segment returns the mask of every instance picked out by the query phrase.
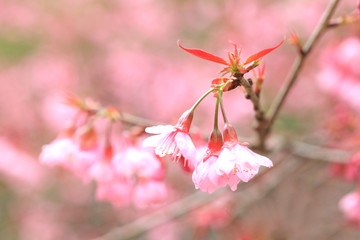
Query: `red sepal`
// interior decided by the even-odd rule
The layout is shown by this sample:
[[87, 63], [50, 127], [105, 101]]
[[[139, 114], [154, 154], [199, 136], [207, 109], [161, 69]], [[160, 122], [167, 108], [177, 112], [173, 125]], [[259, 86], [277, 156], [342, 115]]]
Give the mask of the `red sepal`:
[[191, 54], [200, 58], [210, 61], [226, 65], [229, 65], [224, 59], [214, 55], [206, 52], [199, 49], [189, 49], [182, 46], [178, 40], [178, 43], [179, 47]]
[[282, 42], [276, 46], [272, 48], [265, 49], [259, 52], [248, 57], [244, 63], [242, 64], [244, 65], [248, 64], [252, 62], [261, 58], [266, 55], [280, 46], [284, 43], [285, 39]]

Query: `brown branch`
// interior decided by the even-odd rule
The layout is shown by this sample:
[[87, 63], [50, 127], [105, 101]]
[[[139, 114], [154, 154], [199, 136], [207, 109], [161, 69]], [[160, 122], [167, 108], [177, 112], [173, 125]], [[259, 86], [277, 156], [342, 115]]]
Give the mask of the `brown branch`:
[[238, 79], [240, 80], [240, 83], [245, 89], [249, 98], [253, 104], [254, 109], [255, 113], [255, 117], [258, 121], [262, 121], [264, 117], [264, 112], [261, 106], [261, 104], [259, 98], [255, 93], [253, 90], [252, 86], [248, 80], [242, 77], [242, 78]]
[[265, 140], [267, 136], [271, 130], [273, 124], [290, 90], [294, 84], [306, 58], [307, 58], [314, 45], [327, 28], [330, 20], [340, 0], [332, 0], [328, 7], [324, 13], [318, 25], [306, 43], [302, 48], [300, 52], [301, 53], [296, 59], [292, 67], [284, 85], [280, 90], [278, 94], [275, 98], [267, 114], [267, 121], [260, 122], [258, 133], [259, 133], [259, 147], [263, 148], [265, 144]]
[[240, 83], [241, 87], [242, 85], [246, 91], [247, 95], [247, 97], [252, 103], [254, 108], [256, 121], [257, 121], [257, 126], [255, 126], [255, 128], [258, 133], [259, 139], [258, 138], [259, 145], [257, 146], [260, 150], [264, 150], [265, 148], [265, 141], [262, 141], [262, 139], [261, 135], [263, 131], [262, 130], [262, 126], [267, 126], [267, 120], [264, 116], [264, 111], [261, 105], [261, 103], [259, 97], [254, 91], [251, 83], [241, 75], [237, 76], [235, 74], [235, 76]]

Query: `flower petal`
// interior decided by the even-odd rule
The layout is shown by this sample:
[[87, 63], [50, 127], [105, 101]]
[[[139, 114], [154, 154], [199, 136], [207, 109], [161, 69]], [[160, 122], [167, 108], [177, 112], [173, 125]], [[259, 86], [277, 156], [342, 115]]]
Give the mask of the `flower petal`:
[[187, 161], [188, 159], [193, 167], [195, 167], [196, 159], [196, 149], [193, 143], [189, 134], [183, 132], [179, 132], [175, 137], [175, 141], [177, 146], [180, 150], [181, 155], [183, 155]]
[[179, 47], [191, 54], [200, 58], [210, 61], [226, 65], [229, 65], [224, 59], [214, 55], [198, 49], [189, 49], [182, 46], [181, 47], [179, 40], [178, 43]]
[[143, 140], [142, 146], [145, 147], [156, 147], [160, 145], [163, 141], [166, 136], [167, 135], [161, 134], [159, 135], [151, 136]]
[[228, 149], [226, 148], [224, 148], [220, 154], [218, 158], [218, 160], [216, 164], [217, 170], [217, 174], [220, 175], [229, 175], [234, 172], [236, 158], [235, 154]]
[[145, 130], [146, 133], [155, 134], [167, 133], [172, 131], [176, 128], [174, 126], [170, 125], [159, 125], [157, 126], [147, 127]]
[[276, 46], [272, 48], [265, 49], [248, 57], [244, 63], [242, 64], [244, 65], [248, 64], [252, 62], [261, 58], [277, 48], [282, 45], [285, 40], [284, 39], [281, 43]]

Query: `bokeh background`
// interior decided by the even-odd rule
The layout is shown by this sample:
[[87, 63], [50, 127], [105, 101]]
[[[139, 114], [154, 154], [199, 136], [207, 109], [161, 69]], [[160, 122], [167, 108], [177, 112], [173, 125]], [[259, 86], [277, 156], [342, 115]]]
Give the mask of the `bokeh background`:
[[[159, 209], [135, 210], [133, 206], [115, 208], [109, 203], [97, 201], [94, 196], [94, 184], [85, 184], [65, 169], [42, 166], [37, 159], [43, 145], [54, 139], [74, 113], [74, 109], [63, 104], [64, 91], [84, 98], [89, 97], [107, 105], [113, 105], [121, 111], [155, 121], [173, 124], [210, 86], [210, 80], [216, 76], [222, 66], [193, 57], [177, 47], [177, 39], [186, 47], [202, 49], [223, 57], [232, 49], [231, 40], [241, 46], [243, 59], [256, 51], [274, 46], [295, 31], [303, 43], [311, 34], [329, 1], [325, 0], [256, 0], [252, 1], [234, 0], [79, 0], [75, 1], [17, 0], [0, 0], [0, 238], [25, 240], [92, 239]], [[360, 232], [354, 228], [347, 226], [337, 206], [339, 199], [355, 185], [331, 178], [325, 161], [312, 160], [286, 153], [269, 155], [276, 162], [287, 163], [281, 168], [289, 174], [273, 174], [275, 187], [258, 190], [264, 193], [246, 205], [247, 195], [251, 200], [252, 192], [225, 192], [201, 207], [167, 223], [136, 238], [143, 239], [359, 239]], [[360, 32], [359, 21], [329, 30], [315, 46], [275, 125], [274, 133], [300, 141], [352, 151], [360, 146], [359, 127], [334, 137], [331, 133], [342, 122], [338, 115], [350, 114], [356, 119], [360, 112]], [[266, 75], [262, 93], [262, 104], [267, 109], [287, 75], [297, 52], [293, 45], [286, 43], [278, 49], [265, 57]], [[239, 89], [223, 95], [230, 122], [235, 126], [241, 138], [251, 142], [254, 136], [252, 106]], [[175, 163], [167, 162], [167, 183], [172, 190], [166, 205], [178, 201], [195, 192], [190, 175], [181, 171]], [[210, 133], [213, 122], [214, 98], [208, 97], [198, 108], [194, 117], [194, 128], [206, 136]], [[357, 13], [356, 0], [342, 0], [334, 17]]]

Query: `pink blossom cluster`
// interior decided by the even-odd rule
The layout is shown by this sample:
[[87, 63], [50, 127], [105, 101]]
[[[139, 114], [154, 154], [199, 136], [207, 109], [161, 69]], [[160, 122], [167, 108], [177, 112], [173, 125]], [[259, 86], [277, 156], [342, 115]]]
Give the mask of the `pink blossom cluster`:
[[336, 45], [327, 49], [323, 54], [321, 65], [322, 65], [317, 77], [319, 85], [323, 90], [338, 98], [340, 100], [348, 104], [358, 111], [360, 111], [360, 67], [359, 69], [360, 61], [360, 55], [358, 54], [360, 51], [360, 39], [353, 37], [349, 37]]
[[[223, 92], [231, 90], [241, 86], [240, 79], [247, 73], [259, 65], [263, 57], [280, 46], [283, 42], [272, 48], [265, 49], [248, 57], [245, 61], [240, 61], [240, 52], [234, 43], [234, 52], [228, 52], [228, 61], [212, 54], [198, 49], [189, 49], [184, 47], [179, 44], [180, 48], [193, 55], [203, 59], [221, 64], [227, 66], [220, 72], [223, 76], [227, 74], [231, 76], [212, 79], [211, 88], [194, 104], [192, 108], [184, 112], [175, 126], [158, 126], [146, 128], [146, 133], [157, 134], [144, 140], [143, 145], [149, 147], [155, 147], [155, 153], [161, 157], [168, 155], [174, 160], [178, 161], [182, 158], [184, 165], [188, 165], [190, 169], [194, 169], [192, 179], [196, 188], [208, 193], [212, 193], [219, 188], [229, 185], [232, 191], [236, 191], [239, 181], [247, 182], [255, 176], [259, 171], [260, 166], [273, 167], [272, 160], [253, 152], [244, 144], [239, 142], [235, 129], [228, 122], [223, 105], [222, 98]], [[197, 151], [189, 132], [195, 110], [202, 100], [212, 92], [216, 98], [214, 128], [210, 136], [205, 154]], [[254, 88], [259, 95], [260, 93], [264, 72], [264, 67], [259, 72]], [[223, 134], [219, 131], [218, 124], [218, 116], [219, 104], [225, 122]]]
[[110, 128], [118, 113], [112, 108], [96, 110], [95, 115], [101, 113], [108, 119], [106, 133], [102, 142], [98, 140], [99, 134], [94, 125], [90, 108], [86, 106], [87, 111], [75, 116], [74, 124], [69, 127], [54, 140], [49, 144], [44, 146], [40, 155], [40, 161], [45, 164], [51, 166], [60, 166], [70, 171], [77, 176], [81, 178], [84, 182], [95, 181], [97, 184], [96, 196], [98, 200], [104, 200], [109, 201], [114, 205], [118, 207], [132, 203], [138, 208], [143, 208], [161, 203], [166, 199], [167, 193], [167, 189], [164, 182], [165, 171], [161, 160], [154, 155], [152, 151], [137, 144], [137, 136], [125, 137], [121, 140], [113, 141], [110, 135]]
[[155, 153], [160, 156], [170, 155], [175, 160], [184, 159], [189, 166], [194, 169], [192, 179], [197, 189], [206, 192], [211, 193], [220, 187], [229, 186], [234, 192], [237, 188], [237, 185], [240, 181], [247, 182], [257, 174], [260, 166], [272, 167], [273, 165], [269, 159], [253, 152], [244, 144], [239, 142], [235, 130], [230, 124], [226, 124], [224, 130], [224, 141], [223, 143], [222, 135], [218, 130], [213, 131], [209, 140], [207, 149], [204, 154], [202, 150], [197, 150], [193, 142], [189, 133], [189, 129], [192, 119], [192, 114], [186, 111], [180, 119], [177, 125], [173, 126], [159, 126], [147, 128], [146, 131], [149, 133], [158, 134], [144, 140], [144, 146], [151, 146], [155, 147]]
[[360, 184], [360, 152], [355, 152], [345, 164], [337, 163], [333, 163], [331, 167], [331, 171], [334, 176], [339, 176], [343, 178], [344, 180]]
[[360, 184], [360, 153], [358, 149], [359, 144], [358, 140], [360, 135], [360, 118], [348, 105], [339, 104], [336, 107], [334, 112], [328, 121], [327, 126], [329, 130], [330, 137], [334, 139], [333, 145], [338, 148], [341, 147], [353, 152], [345, 163], [332, 163], [330, 166], [330, 172], [332, 176], [339, 177], [348, 182], [355, 183], [357, 190], [349, 193], [342, 197], [339, 203], [339, 207], [349, 225], [355, 226], [360, 228], [360, 194], [359, 190]]

